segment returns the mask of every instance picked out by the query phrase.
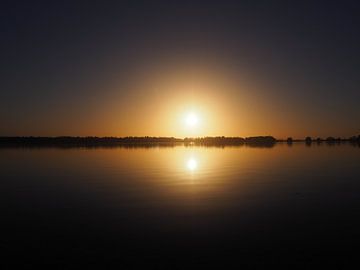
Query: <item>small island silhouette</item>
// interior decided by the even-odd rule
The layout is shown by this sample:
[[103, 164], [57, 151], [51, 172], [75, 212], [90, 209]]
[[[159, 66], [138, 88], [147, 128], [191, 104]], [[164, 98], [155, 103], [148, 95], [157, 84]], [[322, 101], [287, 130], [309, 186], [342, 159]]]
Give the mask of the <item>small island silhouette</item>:
[[217, 136], [215, 137], [202, 137], [186, 138], [182, 139], [173, 137], [151, 137], [147, 136], [143, 137], [135, 137], [131, 136], [127, 137], [95, 137], [91, 136], [87, 137], [74, 137], [70, 136], [48, 137], [36, 137], [32, 136], [24, 137], [18, 137], [4, 136], [0, 137], [0, 147], [59, 147], [63, 148], [82, 147], [116, 147], [120, 146], [125, 147], [144, 147], [167, 146], [174, 146], [180, 144], [187, 146], [191, 145], [216, 146], [236, 146], [245, 145], [251, 147], [272, 147], [279, 142], [285, 142], [289, 145], [291, 145], [295, 142], [305, 142], [305, 144], [309, 146], [313, 143], [320, 144], [324, 142], [330, 145], [345, 142], [360, 146], [360, 135], [347, 138], [343, 138], [327, 137], [326, 139], [318, 138], [314, 139], [309, 136], [303, 139], [294, 139], [290, 136], [285, 140], [281, 139], [277, 139], [272, 136], [234, 137]]

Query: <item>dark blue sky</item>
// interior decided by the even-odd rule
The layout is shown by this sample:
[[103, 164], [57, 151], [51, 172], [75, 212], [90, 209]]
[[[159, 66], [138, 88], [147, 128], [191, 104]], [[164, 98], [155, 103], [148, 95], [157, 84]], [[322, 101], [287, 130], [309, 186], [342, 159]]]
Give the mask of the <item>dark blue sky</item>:
[[[260, 101], [266, 121], [274, 121], [274, 126], [297, 136], [308, 134], [314, 136], [325, 136], [327, 131], [336, 136], [349, 136], [360, 132], [360, 111], [358, 103], [360, 99], [360, 5], [358, 1], [2, 1], [0, 23], [1, 30], [0, 135], [132, 135], [141, 135], [127, 123], [126, 107], [138, 107], [139, 115], [148, 113], [140, 111], [144, 101], [140, 101], [134, 96], [155, 95], [145, 87], [141, 88], [131, 87], [135, 82], [142, 79], [141, 74], [153, 66], [172, 67], [192, 68], [194, 64], [217, 69], [230, 70], [232, 74], [246, 74], [246, 79], [262, 86], [251, 91]], [[119, 106], [124, 108], [117, 118], [119, 130], [102, 126], [100, 122], [113, 123], [110, 119], [112, 110], [104, 112], [104, 107], [115, 106], [109, 101], [115, 97], [119, 100]], [[215, 95], [234, 96], [239, 99], [245, 94], [239, 85], [239, 90], [219, 90]], [[272, 128], [244, 128], [252, 132], [277, 133]], [[116, 89], [105, 86], [114, 81], [120, 82]], [[241, 129], [223, 135], [242, 135]], [[102, 129], [88, 128], [93, 123]], [[136, 121], [141, 126], [141, 119], [135, 115]], [[252, 96], [249, 89], [246, 96]], [[286, 115], [286, 119], [281, 119], [281, 115]], [[255, 102], [249, 98], [249, 104]]]

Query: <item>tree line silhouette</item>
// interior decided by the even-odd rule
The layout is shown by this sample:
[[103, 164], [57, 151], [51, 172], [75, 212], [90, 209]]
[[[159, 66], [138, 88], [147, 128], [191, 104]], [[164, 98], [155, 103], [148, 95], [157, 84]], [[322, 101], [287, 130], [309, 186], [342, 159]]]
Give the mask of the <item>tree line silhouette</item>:
[[151, 137], [147, 136], [143, 137], [73, 137], [69, 136], [51, 137], [0, 137], [0, 146], [17, 146], [22, 147], [35, 146], [52, 146], [71, 147], [75, 146], [94, 147], [108, 147], [120, 145], [125, 146], [155, 146], [159, 145], [162, 146], [173, 145], [183, 143], [186, 145], [207, 145], [209, 146], [242, 145], [257, 146], [255, 145], [264, 146], [272, 146], [276, 143], [276, 139], [271, 136], [264, 136], [241, 138], [243, 137], [227, 137], [223, 136], [211, 137], [207, 137], [187, 138], [181, 139], [173, 137]]
[[304, 142], [308, 145], [315, 143], [321, 144], [321, 143], [325, 142], [329, 144], [334, 144], [344, 142], [349, 142], [353, 144], [360, 144], [360, 135], [345, 139], [343, 138], [328, 137], [324, 139], [307, 137], [303, 139], [294, 139], [290, 137], [285, 140], [276, 139], [272, 136], [236, 137], [227, 137], [223, 136], [186, 138], [182, 139], [173, 137], [151, 137], [147, 136], [143, 137], [135, 137], [131, 136], [127, 137], [73, 137], [69, 136], [51, 137], [0, 137], [0, 146], [5, 147], [39, 147], [43, 146], [72, 147], [113, 147], [120, 146], [131, 147], [142, 146], [146, 147], [161, 146], [173, 146], [180, 143], [187, 145], [221, 146], [232, 145], [244, 145], [258, 147], [272, 147], [278, 142], [286, 142], [291, 145], [294, 142]]
[[240, 137], [232, 137], [219, 136], [215, 137], [204, 137], [190, 138], [186, 138], [183, 140], [185, 144], [206, 145], [245, 145], [243, 144], [250, 145], [273, 145], [276, 143], [276, 139], [274, 137], [270, 136], [264, 136], [248, 137], [244, 138]]
[[[303, 140], [299, 139], [294, 140], [292, 137], [288, 137], [286, 140], [286, 141], [288, 144], [292, 144], [294, 142], [299, 142], [303, 141], [308, 145], [312, 145], [310, 144], [315, 143], [320, 144], [324, 142], [328, 144], [332, 144], [344, 142], [349, 142], [353, 144], [360, 144], [360, 135], [356, 136], [352, 136], [348, 138], [344, 138], [338, 137], [336, 138], [331, 136], [324, 139], [319, 137], [315, 138], [308, 136]], [[279, 141], [284, 141], [282, 140], [276, 140]]]

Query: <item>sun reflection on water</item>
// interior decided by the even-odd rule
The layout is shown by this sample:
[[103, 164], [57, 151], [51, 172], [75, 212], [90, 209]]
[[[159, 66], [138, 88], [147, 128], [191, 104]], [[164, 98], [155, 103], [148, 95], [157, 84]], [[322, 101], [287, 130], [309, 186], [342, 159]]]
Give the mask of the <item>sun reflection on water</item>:
[[186, 166], [187, 164], [187, 169], [192, 172], [196, 170], [198, 166], [197, 160], [195, 158], [192, 158], [188, 159]]

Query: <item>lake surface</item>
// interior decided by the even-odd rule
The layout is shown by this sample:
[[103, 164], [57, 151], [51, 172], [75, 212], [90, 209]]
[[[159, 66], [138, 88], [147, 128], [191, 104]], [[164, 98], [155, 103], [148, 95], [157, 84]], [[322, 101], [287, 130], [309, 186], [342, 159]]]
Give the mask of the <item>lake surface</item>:
[[358, 263], [360, 232], [360, 147], [347, 144], [332, 145], [295, 143], [291, 146], [279, 143], [272, 147], [209, 147], [189, 146], [134, 148], [4, 148], [0, 149], [0, 202], [2, 235], [0, 241], [2, 252], [1, 264], [8, 267], [19, 265], [26, 269], [35, 265], [46, 265], [54, 269], [86, 267], [97, 267], [101, 269], [113, 265], [127, 269], [176, 269], [240, 266], [252, 268], [265, 268], [270, 265], [289, 266], [293, 269], [316, 268], [329, 266], [348, 269], [352, 263]]

